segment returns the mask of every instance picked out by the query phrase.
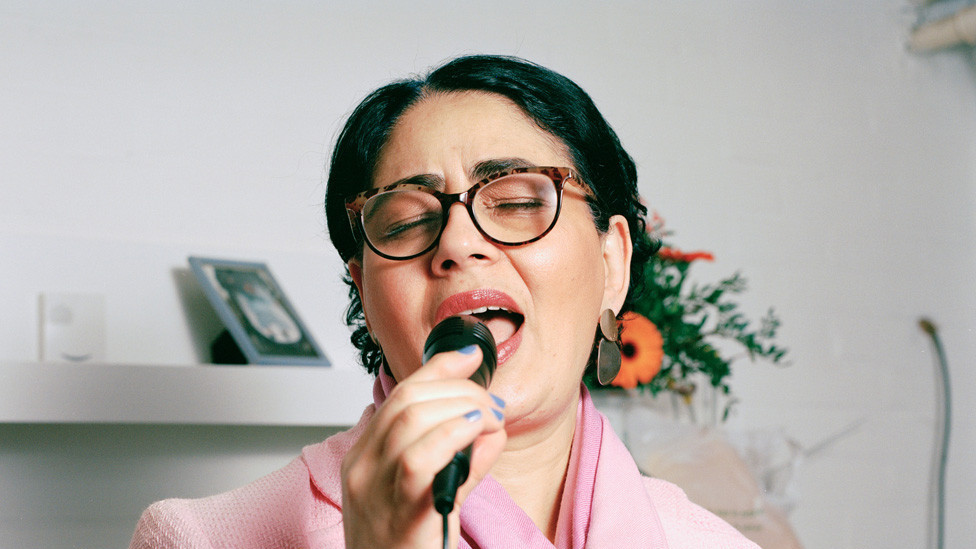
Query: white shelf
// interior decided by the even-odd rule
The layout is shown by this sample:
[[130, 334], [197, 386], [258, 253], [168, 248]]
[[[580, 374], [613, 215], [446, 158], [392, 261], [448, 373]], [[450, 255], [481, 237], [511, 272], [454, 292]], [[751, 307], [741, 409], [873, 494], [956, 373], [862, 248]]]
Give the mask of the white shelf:
[[372, 378], [362, 370], [344, 370], [327, 367], [192, 365], [170, 366], [146, 365], [34, 363], [0, 363], [0, 423], [91, 423], [327, 426], [346, 426], [355, 424], [366, 405], [372, 401]]

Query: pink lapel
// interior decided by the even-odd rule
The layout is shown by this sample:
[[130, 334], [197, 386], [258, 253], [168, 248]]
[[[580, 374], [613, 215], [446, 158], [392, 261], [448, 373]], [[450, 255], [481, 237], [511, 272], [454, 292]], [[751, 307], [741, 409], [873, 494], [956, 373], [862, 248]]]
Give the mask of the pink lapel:
[[634, 547], [664, 549], [668, 547], [658, 513], [644, 488], [643, 478], [628, 450], [612, 430], [608, 420], [594, 407], [589, 395], [584, 388], [584, 415], [587, 426], [598, 423], [601, 436], [594, 435], [591, 439], [599, 442], [599, 456], [595, 476], [592, 504], [589, 510], [589, 527], [585, 547], [590, 548], [617, 547]]
[[340, 510], [342, 505], [341, 466], [342, 459], [351, 447], [359, 438], [375, 412], [395, 385], [395, 380], [382, 369], [380, 374], [374, 381], [373, 393], [374, 404], [366, 407], [358, 423], [350, 429], [330, 437], [322, 443], [311, 445], [303, 449], [302, 455], [310, 474], [312, 482], [322, 495]]

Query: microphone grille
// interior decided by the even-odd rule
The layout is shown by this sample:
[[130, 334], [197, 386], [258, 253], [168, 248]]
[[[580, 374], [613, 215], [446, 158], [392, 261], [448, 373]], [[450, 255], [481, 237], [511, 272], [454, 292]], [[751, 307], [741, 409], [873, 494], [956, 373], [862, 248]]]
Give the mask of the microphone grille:
[[477, 344], [481, 348], [483, 357], [483, 365], [479, 371], [488, 370], [482, 374], [487, 374], [484, 385], [486, 386], [494, 372], [497, 361], [497, 353], [496, 346], [493, 336], [487, 326], [471, 315], [460, 315], [450, 317], [442, 321], [432, 330], [425, 343], [423, 355], [424, 362], [437, 353], [459, 349], [472, 344]]

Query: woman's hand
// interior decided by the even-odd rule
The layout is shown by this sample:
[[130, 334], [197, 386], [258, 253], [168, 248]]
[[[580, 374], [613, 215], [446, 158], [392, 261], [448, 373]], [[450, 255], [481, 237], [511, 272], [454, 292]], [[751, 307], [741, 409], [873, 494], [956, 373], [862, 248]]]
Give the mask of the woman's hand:
[[500, 455], [506, 440], [503, 422], [495, 413], [500, 406], [485, 389], [467, 379], [481, 364], [481, 350], [469, 354], [453, 351], [438, 354], [407, 378], [399, 382], [374, 416], [361, 437], [344, 458], [342, 468], [344, 530], [347, 548], [442, 548], [442, 517], [434, 510], [431, 488], [434, 476], [451, 460], [454, 454], [474, 442], [469, 478], [458, 490], [455, 508], [450, 517], [451, 546], [456, 547], [459, 533], [458, 510], [466, 497], [480, 481]]

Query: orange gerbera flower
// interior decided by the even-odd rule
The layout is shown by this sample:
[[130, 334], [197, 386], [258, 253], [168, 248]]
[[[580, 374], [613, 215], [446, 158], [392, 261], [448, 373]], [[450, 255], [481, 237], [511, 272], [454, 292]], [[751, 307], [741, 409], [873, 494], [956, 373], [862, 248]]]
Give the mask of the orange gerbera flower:
[[638, 313], [628, 312], [623, 315], [620, 322], [621, 332], [620, 338], [621, 344], [621, 367], [617, 377], [613, 380], [612, 385], [628, 389], [634, 388], [640, 383], [649, 383], [661, 369], [663, 357], [663, 339], [660, 332], [653, 322]]

